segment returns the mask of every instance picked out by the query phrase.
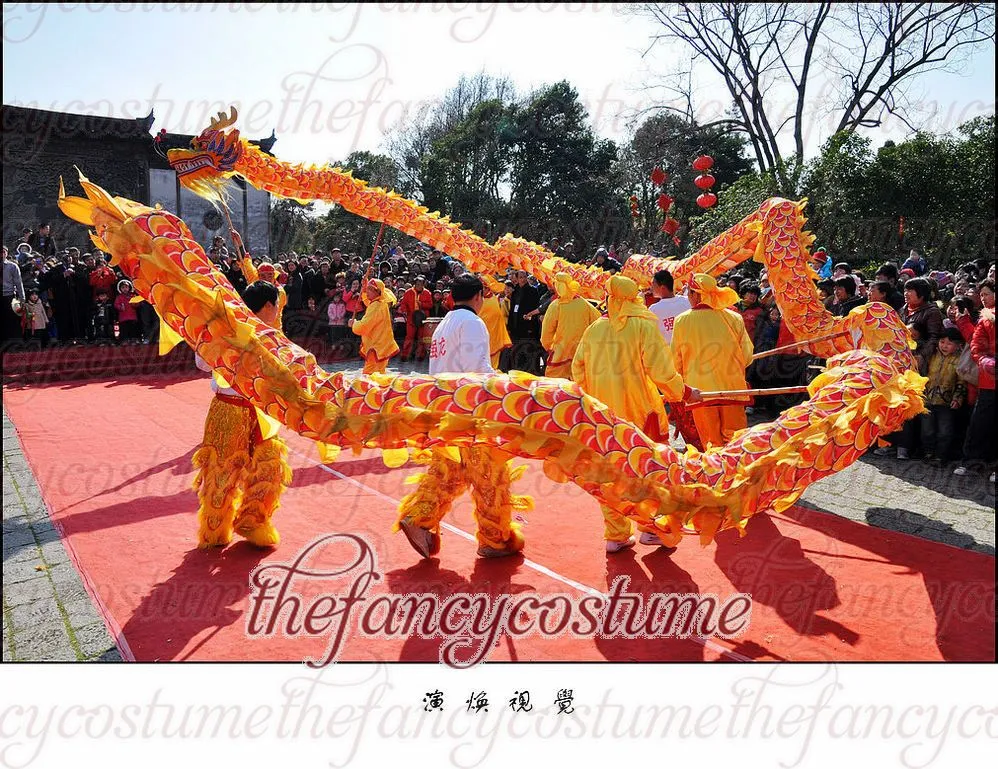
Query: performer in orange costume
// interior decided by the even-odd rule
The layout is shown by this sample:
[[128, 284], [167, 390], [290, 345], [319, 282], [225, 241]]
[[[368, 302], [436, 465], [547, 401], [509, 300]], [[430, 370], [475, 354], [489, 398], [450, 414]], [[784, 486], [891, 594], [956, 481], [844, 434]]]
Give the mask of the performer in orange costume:
[[[746, 390], [745, 369], [751, 362], [754, 350], [741, 316], [728, 308], [739, 301], [736, 291], [726, 287], [719, 287], [713, 277], [705, 274], [694, 274], [689, 281], [689, 298], [692, 309], [676, 317], [673, 334], [672, 350], [677, 370], [687, 384], [702, 390]], [[745, 405], [700, 405], [692, 409], [695, 424], [705, 446], [726, 444], [737, 431], [747, 427]]]
[[369, 280], [362, 290], [363, 300], [366, 306], [365, 315], [360, 319], [352, 322], [351, 329], [362, 338], [360, 351], [365, 360], [363, 374], [385, 373], [389, 359], [399, 352], [399, 348], [394, 338], [391, 309], [397, 302], [396, 298], [380, 279]]
[[549, 352], [544, 376], [571, 379], [573, 358], [584, 333], [589, 326], [600, 318], [600, 313], [589, 301], [577, 296], [580, 286], [567, 272], [556, 273], [555, 282], [555, 289], [557, 297], [549, 306], [544, 316], [541, 334], [541, 344]]
[[414, 280], [414, 285], [405, 291], [398, 308], [406, 321], [406, 334], [402, 349], [402, 360], [412, 359], [414, 346], [417, 360], [422, 360], [427, 352], [418, 338], [422, 321], [428, 316], [433, 304], [432, 293], [425, 286], [425, 278], [417, 275]]
[[[599, 319], [585, 330], [572, 361], [572, 378], [588, 394], [603, 402], [612, 413], [643, 427], [645, 434], [661, 443], [668, 441], [668, 420], [662, 400], [695, 402], [699, 399], [699, 392], [687, 386], [674, 367], [671, 351], [658, 329], [658, 321], [638, 296], [637, 284], [628, 278], [615, 274], [608, 283], [608, 317]], [[602, 504], [607, 552], [617, 552], [634, 545], [631, 520]], [[642, 544], [662, 544], [655, 532], [642, 532]]]

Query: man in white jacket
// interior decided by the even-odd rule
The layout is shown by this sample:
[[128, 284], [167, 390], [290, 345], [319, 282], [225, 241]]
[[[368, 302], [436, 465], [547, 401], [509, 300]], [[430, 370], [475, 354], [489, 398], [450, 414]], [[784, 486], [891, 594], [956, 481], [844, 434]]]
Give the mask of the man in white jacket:
[[[435, 452], [427, 472], [420, 476], [416, 490], [401, 501], [399, 518], [394, 530], [403, 532], [414, 549], [425, 558], [436, 555], [440, 548], [440, 522], [455, 500], [470, 485], [475, 504], [474, 514], [477, 526], [478, 556], [483, 557], [499, 557], [517, 554], [525, 546], [520, 525], [512, 520], [514, 511], [531, 509], [531, 497], [510, 494], [511, 482], [520, 473], [513, 470], [509, 455], [490, 446], [459, 447], [460, 462], [456, 462], [442, 451]], [[470, 273], [455, 278], [450, 290], [455, 306], [438, 326], [433, 335], [430, 351], [429, 373], [434, 376], [449, 373], [495, 375], [490, 360], [490, 340], [485, 323], [477, 316], [484, 300], [484, 287], [480, 278]]]
[[[452, 299], [455, 303], [454, 309], [448, 313], [434, 331], [430, 350], [429, 373], [434, 376], [444, 373], [468, 373], [495, 374], [490, 357], [490, 339], [486, 325], [478, 315], [484, 302], [484, 285], [476, 275], [466, 274], [456, 278], [451, 288]], [[469, 298], [462, 298], [473, 291], [478, 291]]]

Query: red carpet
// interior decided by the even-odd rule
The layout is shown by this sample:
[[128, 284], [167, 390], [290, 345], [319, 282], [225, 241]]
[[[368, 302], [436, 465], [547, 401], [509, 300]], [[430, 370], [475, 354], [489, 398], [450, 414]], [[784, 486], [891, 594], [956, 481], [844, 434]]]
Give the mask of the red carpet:
[[[752, 594], [754, 603], [749, 629], [737, 639], [625, 638], [502, 636], [487, 658], [492, 661], [903, 660], [994, 660], [994, 558], [797, 507], [780, 516], [756, 516], [742, 540], [728, 531], [706, 549], [689, 540], [671, 557], [646, 546], [608, 558], [603, 551], [601, 516], [597, 505], [573, 485], [554, 485], [534, 466], [521, 485], [538, 500], [538, 509], [526, 515], [527, 559], [476, 559], [474, 541], [449, 528], [439, 560], [421, 561], [401, 534], [391, 534], [396, 500], [407, 492], [402, 480], [415, 471], [412, 466], [389, 471], [372, 452], [320, 468], [314, 444], [290, 434], [294, 480], [275, 519], [283, 540], [277, 552], [263, 553], [239, 542], [221, 551], [198, 551], [191, 460], [210, 398], [208, 380], [199, 376], [4, 389], [4, 405], [16, 426], [55, 523], [126, 656], [139, 660], [296, 660], [324, 655], [328, 636], [246, 636], [250, 573], [256, 566], [292, 561], [309, 542], [324, 534], [349, 533], [365, 537], [376, 553], [381, 580], [369, 586], [368, 601], [383, 593], [472, 593], [583, 597], [586, 590], [604, 592], [617, 575], [629, 576], [632, 593]], [[372, 638], [353, 631], [344, 642], [340, 660], [437, 661], [440, 638]], [[298, 588], [308, 596], [344, 595], [346, 583], [314, 578]], [[474, 533], [468, 497], [446, 519], [456, 529]], [[326, 552], [341, 559], [345, 548]]]

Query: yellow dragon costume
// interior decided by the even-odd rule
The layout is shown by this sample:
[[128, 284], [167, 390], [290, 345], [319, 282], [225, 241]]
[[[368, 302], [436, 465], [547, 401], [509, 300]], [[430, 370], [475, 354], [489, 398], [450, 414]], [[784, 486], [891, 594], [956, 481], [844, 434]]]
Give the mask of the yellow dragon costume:
[[[607, 507], [655, 531], [665, 545], [675, 545], [687, 534], [707, 545], [721, 529], [743, 530], [751, 514], [790, 507], [810, 483], [849, 466], [875, 442], [921, 411], [924, 379], [916, 373], [906, 328], [886, 304], [863, 305], [842, 319], [829, 315], [817, 297], [807, 251], [814, 237], [804, 231], [803, 203], [774, 198], [685, 260], [671, 262], [646, 256], [630, 258], [623, 273], [645, 287], [656, 270], [668, 266], [680, 286], [695, 273], [717, 273], [751, 257], [766, 264], [776, 300], [791, 331], [802, 340], [843, 330], [845, 335], [810, 345], [811, 353], [828, 359], [827, 369], [809, 385], [809, 400], [784, 412], [776, 420], [739, 432], [725, 445], [682, 454], [654, 440], [567, 380], [538, 378], [515, 371], [509, 375], [411, 376], [329, 374], [319, 367], [313, 357], [278, 333], [268, 333], [214, 267], [180, 218], [112, 195], [84, 179], [85, 198], [60, 196], [59, 206], [69, 217], [92, 226], [95, 245], [106, 251], [170, 327], [245, 398], [292, 430], [319, 443], [323, 458], [332, 460], [340, 447], [381, 448], [389, 465], [402, 465], [412, 452], [470, 446], [542, 461], [546, 475], [560, 482], [571, 480]], [[217, 197], [226, 179], [236, 174], [278, 196], [332, 201], [355, 213], [396, 228], [446, 252], [476, 271], [495, 273], [514, 265], [553, 283], [553, 274], [564, 270], [580, 283], [580, 296], [602, 299], [610, 274], [561, 261], [539, 246], [507, 235], [494, 246], [397, 194], [369, 186], [340, 169], [294, 166], [272, 158], [239, 138], [233, 116], [219, 119], [193, 141], [193, 149], [169, 152], [182, 184]]]

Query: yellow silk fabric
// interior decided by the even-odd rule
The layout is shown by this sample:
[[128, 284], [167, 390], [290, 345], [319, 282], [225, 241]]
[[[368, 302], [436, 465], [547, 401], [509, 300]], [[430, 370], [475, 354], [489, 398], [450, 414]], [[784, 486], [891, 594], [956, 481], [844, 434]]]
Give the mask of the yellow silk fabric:
[[584, 334], [572, 361], [572, 378], [586, 392], [606, 404], [615, 416], [643, 426], [651, 413], [657, 414], [663, 431], [668, 428], [661, 391], [669, 401], [680, 401], [684, 388], [683, 378], [676, 371], [671, 353], [655, 323], [642, 317], [630, 317], [621, 331], [615, 330], [610, 320], [601, 318], [591, 325]]
[[642, 318], [648, 320], [657, 325], [657, 317], [649, 311], [642, 301], [638, 297], [638, 286], [632, 279], [619, 275], [614, 275], [610, 280], [608, 286], [608, 314], [610, 322], [614, 329], [619, 330], [623, 329], [629, 318]]
[[490, 342], [490, 355], [496, 355], [511, 344], [505, 320], [498, 298], [493, 296], [484, 300], [479, 316], [485, 324], [488, 331]]
[[545, 314], [542, 325], [541, 342], [544, 348], [550, 352], [547, 367], [546, 376], [571, 378], [571, 364], [579, 344], [586, 330], [600, 318], [600, 313], [587, 301], [579, 297], [565, 299], [558, 299], [552, 302]]
[[386, 290], [380, 298], [369, 303], [363, 317], [353, 323], [353, 332], [361, 337], [361, 355], [366, 357], [369, 352], [373, 352], [379, 360], [386, 360], [399, 352], [399, 348], [394, 338], [390, 305], [385, 299], [385, 294], [392, 296], [391, 292]]
[[718, 286], [714, 277], [706, 274], [696, 273], [690, 280], [690, 288], [700, 293], [700, 303], [717, 310], [733, 306], [740, 300], [738, 294], [731, 288]]
[[753, 344], [747, 333], [741, 316], [733, 311], [725, 309], [703, 309], [688, 310], [675, 319], [671, 348], [676, 367], [686, 384], [704, 391], [747, 389], [745, 371], [753, 356]]

